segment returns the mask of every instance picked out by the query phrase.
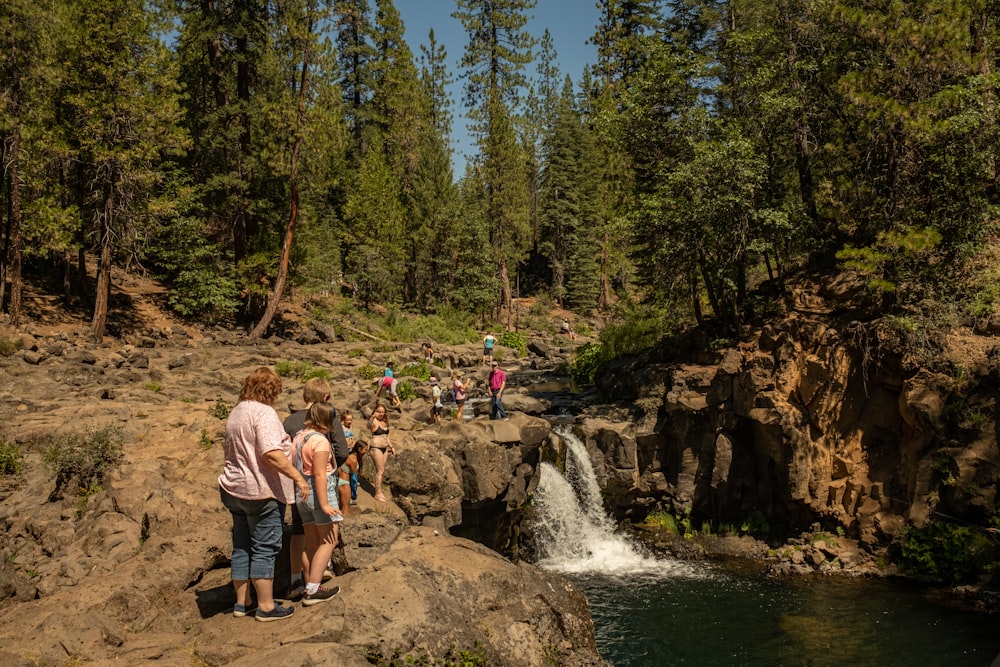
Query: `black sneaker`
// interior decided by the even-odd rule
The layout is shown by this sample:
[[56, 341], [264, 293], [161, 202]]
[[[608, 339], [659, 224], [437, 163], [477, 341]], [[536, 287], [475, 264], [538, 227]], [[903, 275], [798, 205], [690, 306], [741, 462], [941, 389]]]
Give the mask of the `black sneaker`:
[[285, 619], [291, 616], [294, 612], [294, 607], [284, 607], [276, 602], [273, 610], [268, 612], [258, 609], [256, 612], [255, 617], [257, 621], [266, 622]]
[[320, 588], [315, 592], [317, 593], [309, 594], [308, 592], [304, 595], [302, 604], [305, 606], [309, 606], [319, 604], [332, 598], [338, 594], [340, 589], [338, 585], [330, 589]]

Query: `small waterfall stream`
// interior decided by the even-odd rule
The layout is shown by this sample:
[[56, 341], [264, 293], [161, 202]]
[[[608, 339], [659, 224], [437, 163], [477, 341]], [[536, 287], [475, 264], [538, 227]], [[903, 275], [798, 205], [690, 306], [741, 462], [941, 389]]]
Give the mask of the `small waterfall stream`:
[[847, 665], [878, 665], [882, 667], [953, 667], [957, 665], [989, 665], [1000, 649], [994, 618], [951, 608], [925, 596], [920, 588], [890, 581], [862, 581], [833, 577], [769, 578], [747, 570], [734, 570], [703, 561], [683, 562], [647, 555], [643, 547], [619, 532], [603, 508], [600, 489], [585, 445], [562, 425], [554, 430], [566, 444], [566, 474], [543, 462], [535, 496], [536, 518], [534, 528], [539, 567], [564, 574], [586, 594], [595, 624], [595, 637], [603, 658], [616, 667], [659, 667], [671, 665], [770, 667], [774, 665], [836, 667]]
[[635, 575], [639, 574], [678, 577], [708, 577], [707, 568], [697, 568], [687, 563], [654, 558], [625, 535], [615, 532], [615, 524], [603, 506], [601, 492], [591, 461], [584, 444], [567, 427], [556, 427], [555, 432], [566, 445], [566, 470], [563, 476], [554, 465], [542, 462], [540, 470], [540, 481], [535, 494], [536, 522], [534, 527], [539, 553], [538, 565], [543, 568], [568, 574]]

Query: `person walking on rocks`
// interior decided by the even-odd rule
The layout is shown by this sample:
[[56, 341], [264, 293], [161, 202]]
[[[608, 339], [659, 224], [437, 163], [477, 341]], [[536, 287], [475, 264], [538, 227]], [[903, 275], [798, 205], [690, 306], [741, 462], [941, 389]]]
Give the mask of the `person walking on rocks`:
[[284, 607], [273, 598], [273, 583], [276, 559], [282, 545], [282, 519], [285, 504], [295, 502], [295, 489], [303, 500], [309, 497], [311, 486], [290, 460], [292, 445], [273, 406], [281, 392], [281, 378], [269, 368], [260, 367], [249, 374], [242, 387], [238, 403], [228, 417], [225, 430], [224, 470], [218, 479], [222, 503], [231, 512], [233, 549], [231, 560], [232, 580], [236, 596], [233, 616], [246, 617], [251, 606], [250, 582], [257, 597], [256, 621], [267, 622], [286, 618], [294, 614], [294, 607]]
[[305, 420], [305, 428], [299, 431], [293, 441], [296, 465], [310, 483], [311, 493], [308, 498], [297, 503], [305, 531], [305, 551], [308, 568], [305, 574], [305, 591], [303, 597], [303, 606], [310, 606], [327, 601], [339, 593], [339, 587], [321, 588], [324, 574], [338, 540], [338, 523], [344, 519], [339, 507], [337, 488], [339, 477], [334, 472], [332, 445], [324, 434], [332, 431], [337, 414], [329, 403], [323, 401], [313, 403], [309, 408]]
[[432, 401], [430, 423], [441, 423], [443, 410], [443, 393], [438, 380], [436, 376], [431, 376], [428, 381], [431, 387], [431, 403]]
[[496, 338], [491, 333], [487, 333], [483, 340], [483, 346], [482, 365], [489, 365], [493, 360], [493, 352], [496, 341]]
[[500, 367], [498, 361], [492, 361], [492, 369], [488, 378], [488, 382], [491, 400], [491, 405], [490, 420], [507, 419], [507, 415], [502, 402], [502, 394], [506, 385], [506, 374]]
[[380, 403], [376, 407], [369, 422], [369, 426], [371, 433], [371, 439], [370, 452], [376, 467], [374, 486], [374, 499], [379, 502], [388, 502], [382, 491], [382, 484], [386, 463], [389, 456], [395, 456], [395, 451], [389, 436], [389, 418], [386, 406]]

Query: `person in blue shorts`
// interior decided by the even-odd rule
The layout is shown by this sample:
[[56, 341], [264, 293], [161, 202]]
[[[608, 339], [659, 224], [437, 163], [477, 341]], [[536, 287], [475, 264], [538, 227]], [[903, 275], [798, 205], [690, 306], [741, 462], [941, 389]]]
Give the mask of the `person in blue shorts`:
[[[356, 440], [353, 430], [353, 415], [349, 410], [345, 410], [339, 414], [341, 423], [348, 446], [353, 450], [356, 442]], [[363, 461], [363, 456], [357, 458], [357, 466], [350, 474], [349, 480], [350, 488], [350, 505], [356, 505], [357, 501], [357, 493]]]

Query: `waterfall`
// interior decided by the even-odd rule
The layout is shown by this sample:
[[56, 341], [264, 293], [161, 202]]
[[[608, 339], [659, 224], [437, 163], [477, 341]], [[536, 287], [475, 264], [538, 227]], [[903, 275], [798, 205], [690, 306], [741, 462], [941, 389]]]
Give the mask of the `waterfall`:
[[558, 428], [554, 431], [566, 445], [566, 472], [563, 476], [555, 466], [544, 462], [540, 464], [540, 479], [534, 498], [536, 510], [535, 532], [539, 558], [537, 564], [542, 568], [570, 574], [630, 575], [635, 574], [704, 577], [704, 568], [695, 568], [679, 561], [659, 559], [645, 553], [643, 548], [623, 534], [615, 533], [615, 524], [603, 507], [601, 492], [590, 458], [583, 443], [567, 428]]

